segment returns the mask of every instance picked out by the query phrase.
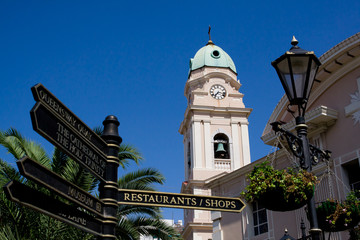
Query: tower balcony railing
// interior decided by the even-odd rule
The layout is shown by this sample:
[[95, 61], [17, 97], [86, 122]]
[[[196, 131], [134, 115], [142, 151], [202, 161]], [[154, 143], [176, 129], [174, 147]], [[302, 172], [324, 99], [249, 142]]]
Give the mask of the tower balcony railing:
[[214, 163], [215, 165], [215, 169], [218, 170], [226, 170], [224, 171], [229, 170], [230, 172], [231, 168], [231, 159], [223, 159], [215, 158]]

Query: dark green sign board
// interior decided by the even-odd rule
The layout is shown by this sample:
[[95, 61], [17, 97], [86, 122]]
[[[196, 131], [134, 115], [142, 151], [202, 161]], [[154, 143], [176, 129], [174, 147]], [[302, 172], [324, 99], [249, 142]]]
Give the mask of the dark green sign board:
[[3, 188], [8, 198], [13, 201], [33, 209], [56, 219], [64, 222], [81, 229], [92, 234], [100, 236], [102, 235], [102, 222], [86, 213], [77, 209], [77, 208], [66, 204], [62, 202], [44, 194], [25, 185], [16, 181], [11, 181]]
[[65, 123], [71, 127], [78, 137], [90, 144], [92, 148], [96, 148], [95, 150], [101, 151], [104, 154], [106, 154], [107, 145], [105, 141], [99, 136], [95, 133], [80, 119], [59, 100], [48, 90], [41, 84], [38, 84], [31, 88], [33, 96], [36, 102], [40, 102], [47, 108], [53, 112], [59, 117], [59, 121]]
[[172, 208], [195, 209], [219, 211], [237, 212], [241, 212], [245, 206], [245, 205], [240, 198], [217, 197], [213, 196], [204, 196], [188, 194], [179, 194], [160, 192], [147, 191], [133, 190], [123, 189], [119, 189], [118, 194], [118, 204], [137, 205], [148, 206], [167, 207]]
[[57, 114], [50, 110], [42, 103], [38, 102], [33, 108], [30, 113], [34, 130], [60, 149], [70, 157], [81, 164], [98, 178], [103, 181], [105, 181], [105, 172], [107, 159], [106, 156], [97, 151], [86, 141], [68, 124]]
[[17, 161], [18, 168], [21, 174], [27, 178], [61, 195], [61, 196], [87, 210], [95, 214], [100, 217], [103, 217], [103, 211], [104, 203], [100, 200], [92, 195], [73, 184], [74, 183], [69, 182], [59, 175], [53, 172], [49, 169], [25, 156], [22, 160]]

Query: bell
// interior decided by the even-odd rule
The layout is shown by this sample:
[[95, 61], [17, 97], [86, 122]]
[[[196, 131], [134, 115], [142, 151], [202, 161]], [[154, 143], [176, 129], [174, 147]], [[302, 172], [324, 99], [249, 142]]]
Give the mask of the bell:
[[223, 152], [223, 153], [227, 152], [225, 151], [223, 143], [218, 143], [218, 144], [217, 148], [216, 153]]

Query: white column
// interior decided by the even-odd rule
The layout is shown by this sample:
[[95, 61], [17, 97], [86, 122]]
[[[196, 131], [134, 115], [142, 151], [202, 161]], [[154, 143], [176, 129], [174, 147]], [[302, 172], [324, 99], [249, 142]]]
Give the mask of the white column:
[[200, 122], [196, 121], [198, 122], [193, 122], [193, 129], [192, 133], [193, 137], [192, 136], [193, 142], [192, 140], [193, 148], [193, 156], [194, 168], [200, 168], [204, 167], [202, 163], [202, 141], [201, 130], [201, 126]]
[[241, 167], [241, 159], [240, 148], [242, 147], [240, 144], [239, 128], [239, 124], [237, 122], [233, 122], [231, 123], [232, 139], [233, 143], [232, 144], [233, 152], [233, 156], [229, 156], [231, 157], [231, 170], [235, 170]]
[[213, 162], [212, 142], [211, 131], [210, 126], [210, 122], [204, 122], [204, 135], [205, 153], [205, 158], [206, 166], [204, 166], [208, 169], [212, 169], [214, 165], [213, 164], [214, 160]]
[[248, 122], [246, 121], [247, 122], [242, 122], [241, 125], [242, 144], [243, 158], [243, 162], [244, 166], [248, 164], [250, 164], [251, 160], [250, 155], [250, 148], [249, 139], [248, 126]]

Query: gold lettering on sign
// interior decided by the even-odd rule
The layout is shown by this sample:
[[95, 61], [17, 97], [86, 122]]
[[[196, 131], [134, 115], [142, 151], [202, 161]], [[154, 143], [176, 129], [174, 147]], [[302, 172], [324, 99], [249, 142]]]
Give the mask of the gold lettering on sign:
[[[94, 207], [94, 203], [93, 199], [86, 194], [71, 186], [69, 186], [68, 193], [68, 195], [76, 199], [87, 206], [91, 207], [92, 208]], [[96, 204], [96, 210], [99, 212], [101, 212], [101, 204], [97, 203]]]
[[61, 118], [67, 122], [78, 131], [81, 135], [85, 137], [86, 139], [91, 140], [92, 136], [92, 132], [83, 124], [81, 122], [77, 122], [77, 120], [75, 116], [67, 110], [64, 108], [62, 106], [57, 100], [53, 98], [45, 92], [42, 90], [39, 91], [40, 100], [57, 113], [61, 116]]
[[227, 200], [211, 198], [203, 199], [194, 197], [186, 196], [171, 196], [158, 194], [138, 193], [124, 193], [123, 197], [125, 202], [144, 203], [152, 204], [167, 205], [188, 206], [197, 207], [195, 206], [202, 207], [214, 208], [231, 209], [236, 209], [236, 202], [233, 200]]
[[224, 200], [210, 199], [206, 199], [205, 204], [206, 207], [217, 207], [224, 208], [229, 209], [227, 208], [234, 209], [236, 208], [236, 204], [235, 201]]
[[99, 155], [86, 146], [83, 141], [78, 138], [74, 135], [73, 135], [71, 131], [62, 124], [58, 122], [57, 124], [58, 126], [56, 134], [57, 135], [56, 140], [63, 147], [68, 150], [78, 158], [86, 165], [96, 173], [103, 177], [104, 177], [106, 163], [100, 159]]
[[85, 218], [74, 216], [69, 215], [62, 213], [60, 213], [58, 214], [64, 218], [68, 219], [72, 221], [82, 225], [85, 226], [87, 225], [87, 222]]
[[170, 201], [170, 205], [171, 204], [177, 205], [177, 202], [175, 197], [172, 197]]
[[124, 200], [126, 201], [130, 201], [129, 195], [131, 195], [129, 193], [125, 193], [124, 196]]
[[100, 203], [98, 202], [96, 202], [96, 211], [101, 213], [102, 211], [102, 207]]

